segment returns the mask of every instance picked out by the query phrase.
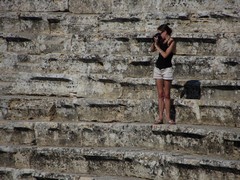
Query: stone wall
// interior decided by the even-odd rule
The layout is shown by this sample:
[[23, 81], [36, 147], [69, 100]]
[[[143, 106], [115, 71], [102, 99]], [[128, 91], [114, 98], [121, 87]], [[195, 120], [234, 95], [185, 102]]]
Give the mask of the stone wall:
[[[234, 100], [239, 97], [239, 33], [240, 29], [239, 18], [240, 1], [209, 1], [205, 0], [197, 1], [184, 0], [179, 1], [173, 0], [166, 1], [162, 0], [121, 1], [105, 0], [101, 3], [97, 1], [72, 0], [18, 1], [8, 1], [0, 0], [1, 21], [0, 44], [1, 60], [0, 64], [1, 72], [1, 94], [6, 95], [25, 95], [33, 97], [38, 96], [55, 96], [48, 106], [50, 110], [54, 103], [57, 111], [54, 118], [61, 118], [56, 114], [61, 114], [58, 110], [64, 107], [65, 100], [58, 99], [58, 97], [71, 97], [84, 98], [88, 102], [92, 98], [105, 100], [93, 105], [97, 111], [105, 114], [107, 121], [130, 121], [131, 118], [149, 122], [156, 114], [157, 105], [156, 100], [155, 84], [152, 78], [152, 69], [157, 55], [148, 52], [152, 36], [160, 24], [168, 22], [173, 29], [173, 36], [177, 43], [177, 54], [174, 58], [175, 78], [173, 85], [173, 97], [179, 122], [183, 122], [186, 117], [194, 121], [189, 123], [203, 123], [202, 119], [214, 119], [214, 124], [227, 124], [233, 126], [239, 125], [239, 105]], [[87, 102], [85, 107], [81, 102], [76, 108], [71, 101], [71, 112], [64, 114], [67, 118], [71, 117], [76, 120], [94, 120], [98, 117], [88, 115], [88, 110], [93, 108]], [[185, 100], [194, 96], [184, 95], [187, 82], [194, 82], [189, 88], [198, 88], [202, 95], [196, 100]], [[12, 110], [19, 109], [17, 102], [11, 104], [11, 108], [7, 112], [3, 110], [1, 117], [19, 116]], [[107, 109], [111, 111], [119, 111], [120, 115], [115, 113], [111, 116], [104, 113]], [[126, 110], [134, 112], [135, 116], [124, 116]], [[2, 100], [4, 107], [9, 106], [9, 100]], [[147, 111], [147, 116], [142, 115], [139, 111]], [[27, 100], [21, 99], [25, 105]], [[43, 115], [35, 113], [35, 117]], [[116, 99], [122, 101], [117, 103]], [[198, 83], [198, 87], [193, 87]], [[78, 106], [82, 106], [80, 111]], [[215, 113], [220, 109], [220, 113]]]
[[[120, 180], [133, 178], [137, 180], [150, 179], [239, 179], [240, 171], [240, 136], [239, 132], [240, 122], [240, 74], [239, 70], [240, 66], [240, 0], [101, 0], [0, 0], [0, 179], [82, 179], [113, 179]], [[150, 44], [158, 26], [163, 23], [169, 23], [173, 31], [173, 37], [177, 43], [177, 53], [173, 59], [174, 79], [171, 91], [172, 95], [171, 115], [177, 122], [176, 126], [162, 125], [151, 126], [157, 114], [158, 107], [155, 84], [152, 73], [157, 54], [149, 52]]]

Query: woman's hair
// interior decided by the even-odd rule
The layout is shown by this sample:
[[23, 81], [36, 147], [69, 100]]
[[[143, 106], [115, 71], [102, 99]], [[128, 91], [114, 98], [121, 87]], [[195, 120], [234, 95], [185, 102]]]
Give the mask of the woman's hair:
[[168, 23], [167, 24], [163, 24], [158, 27], [157, 30], [161, 31], [163, 31], [161, 32], [166, 31], [168, 35], [171, 35], [172, 31], [172, 29], [167, 25], [171, 25]]

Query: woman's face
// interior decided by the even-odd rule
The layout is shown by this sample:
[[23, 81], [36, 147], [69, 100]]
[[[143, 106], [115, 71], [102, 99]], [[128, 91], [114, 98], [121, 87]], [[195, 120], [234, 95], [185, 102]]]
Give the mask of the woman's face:
[[166, 36], [166, 31], [158, 31], [161, 35], [161, 36], [164, 40]]

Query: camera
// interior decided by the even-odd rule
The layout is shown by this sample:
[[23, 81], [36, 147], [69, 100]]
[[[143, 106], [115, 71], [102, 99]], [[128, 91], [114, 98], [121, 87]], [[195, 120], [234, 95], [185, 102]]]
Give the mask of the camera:
[[158, 42], [156, 43], [160, 44], [162, 39], [161, 34], [162, 33], [157, 33], [153, 36], [152, 41], [155, 42], [154, 39], [156, 36], [158, 38]]

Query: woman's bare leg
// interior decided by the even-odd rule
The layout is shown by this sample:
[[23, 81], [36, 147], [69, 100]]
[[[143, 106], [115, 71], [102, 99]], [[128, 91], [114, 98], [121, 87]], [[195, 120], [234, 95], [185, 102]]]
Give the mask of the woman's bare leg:
[[156, 82], [157, 88], [158, 100], [158, 104], [159, 118], [158, 117], [157, 121], [163, 121], [163, 117], [164, 105], [164, 90], [163, 85], [164, 87], [164, 81], [161, 79], [157, 79]]
[[164, 94], [165, 102], [164, 100], [165, 106], [165, 111], [166, 111], [165, 113], [166, 119], [169, 123], [173, 124], [174, 122], [175, 121], [171, 120], [170, 113], [170, 105], [171, 107], [170, 98], [170, 93], [171, 85], [172, 81], [170, 80], [164, 80]]

